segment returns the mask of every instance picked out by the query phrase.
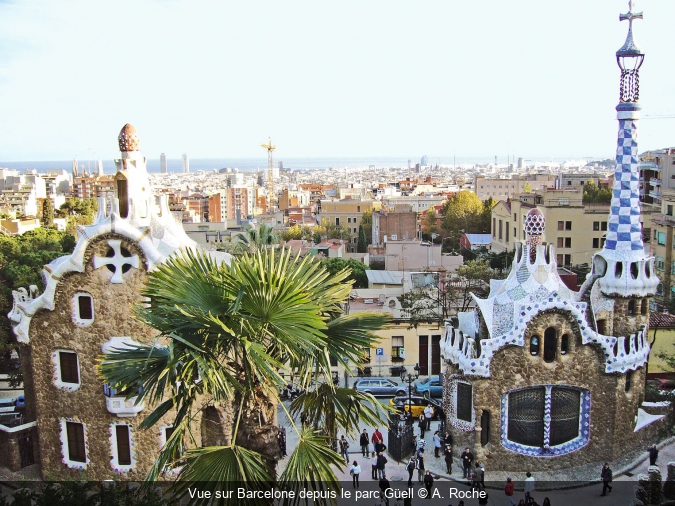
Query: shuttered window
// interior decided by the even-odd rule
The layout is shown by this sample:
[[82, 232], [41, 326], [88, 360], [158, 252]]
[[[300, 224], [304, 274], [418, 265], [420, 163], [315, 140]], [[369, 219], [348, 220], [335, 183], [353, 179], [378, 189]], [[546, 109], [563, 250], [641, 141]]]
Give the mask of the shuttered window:
[[77, 354], [73, 352], [60, 351], [59, 354], [60, 382], [67, 383], [80, 384], [79, 375]]
[[82, 423], [70, 422], [66, 422], [68, 449], [68, 458], [72, 461], [86, 463], [86, 454], [84, 434], [84, 427]]
[[127, 465], [131, 465], [130, 431], [128, 425], [115, 425], [118, 460], [118, 464], [122, 466]]

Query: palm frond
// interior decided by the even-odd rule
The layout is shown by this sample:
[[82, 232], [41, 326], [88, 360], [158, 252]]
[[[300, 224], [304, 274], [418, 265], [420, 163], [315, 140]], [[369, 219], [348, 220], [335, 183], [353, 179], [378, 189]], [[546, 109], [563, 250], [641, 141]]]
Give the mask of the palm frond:
[[[325, 491], [333, 491], [339, 497], [340, 486], [332, 467], [340, 467], [344, 465], [344, 460], [339, 454], [330, 448], [330, 439], [306, 427], [300, 435], [298, 444], [290, 456], [287, 466], [279, 479], [280, 488], [284, 490], [292, 490], [296, 492], [296, 500], [290, 500], [285, 503], [293, 505], [305, 500], [298, 497], [301, 490]], [[316, 499], [315, 504], [330, 504], [332, 501]]]
[[[236, 445], [199, 448], [186, 451], [185, 456], [186, 462], [179, 476], [179, 480], [173, 488], [176, 498], [180, 500], [186, 500], [189, 505], [210, 504], [232, 504], [232, 499], [214, 500], [217, 490], [228, 490], [228, 482], [233, 487], [242, 487], [254, 491], [263, 491], [269, 489], [273, 480], [273, 471], [264, 455]], [[211, 499], [191, 497], [190, 490], [195, 488], [195, 482], [199, 482], [199, 492], [211, 492]], [[268, 506], [270, 500], [245, 500], [241, 504], [262, 505]]]

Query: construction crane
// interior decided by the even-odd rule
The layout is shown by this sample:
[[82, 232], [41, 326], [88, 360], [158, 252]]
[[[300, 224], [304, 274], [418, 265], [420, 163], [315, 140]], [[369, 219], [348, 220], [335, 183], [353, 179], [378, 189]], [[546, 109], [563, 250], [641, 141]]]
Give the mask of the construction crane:
[[268, 138], [268, 144], [261, 144], [261, 147], [267, 149], [268, 153], [267, 185], [268, 203], [268, 210], [272, 210], [274, 205], [275, 196], [274, 192], [273, 165], [273, 152], [276, 148], [271, 142], [271, 138]]

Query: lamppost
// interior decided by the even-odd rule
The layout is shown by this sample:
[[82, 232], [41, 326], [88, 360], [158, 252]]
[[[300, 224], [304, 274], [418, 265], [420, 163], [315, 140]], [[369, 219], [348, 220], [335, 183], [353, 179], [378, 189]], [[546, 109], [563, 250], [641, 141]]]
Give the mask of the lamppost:
[[[401, 372], [400, 376], [402, 381], [408, 383], [408, 412], [407, 423], [412, 423], [412, 391], [411, 386], [413, 382], [419, 378], [420, 372], [420, 368], [418, 362], [414, 367], [415, 374], [407, 373], [405, 370]], [[405, 408], [404, 411], [405, 414]]]

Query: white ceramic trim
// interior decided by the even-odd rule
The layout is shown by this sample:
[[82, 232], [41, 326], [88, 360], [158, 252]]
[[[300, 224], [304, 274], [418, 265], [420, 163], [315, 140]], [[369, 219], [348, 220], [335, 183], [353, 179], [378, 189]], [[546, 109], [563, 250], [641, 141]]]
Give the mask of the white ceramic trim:
[[[78, 469], [85, 470], [90, 462], [89, 455], [89, 451], [87, 435], [87, 429], [86, 424], [76, 419], [70, 418], [60, 418], [60, 435], [62, 455], [62, 462], [72, 469]], [[66, 423], [68, 422], [80, 423], [83, 427], [85, 450], [85, 458], [86, 462], [71, 461], [68, 457], [69, 452]]]
[[[75, 293], [71, 301], [72, 305], [72, 318], [74, 323], [79, 326], [88, 326], [94, 323], [96, 316], [94, 308], [94, 300], [93, 296], [89, 293], [84, 291], [80, 291]], [[82, 319], [79, 314], [79, 308], [78, 297], [81, 296], [88, 296], [91, 298], [92, 310], [92, 319]]]
[[[120, 473], [130, 472], [136, 465], [136, 456], [135, 445], [133, 435], [133, 428], [130, 423], [118, 422], [114, 422], [109, 425], [111, 455], [110, 464], [114, 471]], [[129, 440], [131, 460], [131, 465], [119, 465], [119, 456], [117, 442], [116, 425], [126, 425], [129, 430]]]
[[[82, 381], [80, 364], [79, 360], [79, 356], [75, 350], [58, 348], [52, 354], [52, 358], [54, 370], [54, 383], [57, 388], [68, 391], [75, 391], [79, 389]], [[61, 373], [59, 356], [60, 352], [75, 353], [77, 359], [78, 377], [78, 383], [69, 383], [61, 381]]]

